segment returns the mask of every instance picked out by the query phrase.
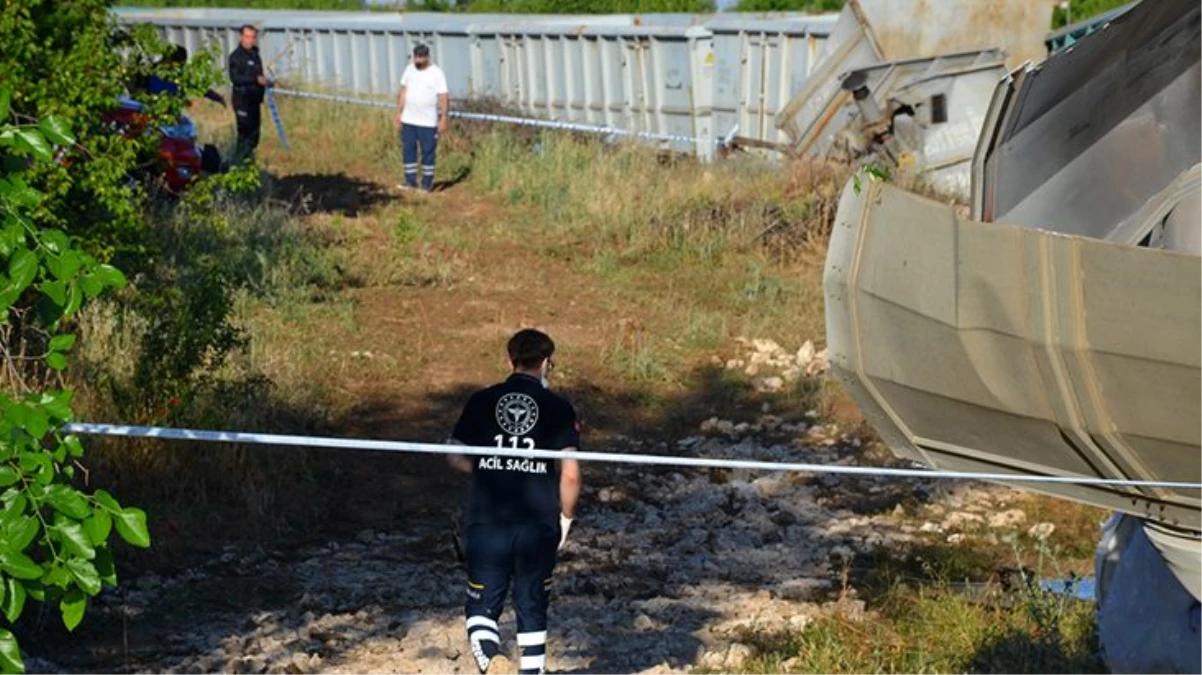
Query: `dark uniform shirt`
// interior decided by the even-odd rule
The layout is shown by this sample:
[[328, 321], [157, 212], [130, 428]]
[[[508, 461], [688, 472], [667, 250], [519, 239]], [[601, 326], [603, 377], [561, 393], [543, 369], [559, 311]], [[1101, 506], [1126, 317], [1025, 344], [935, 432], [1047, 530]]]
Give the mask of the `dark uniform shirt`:
[[[529, 449], [558, 450], [570, 447], [579, 448], [579, 426], [574, 409], [568, 401], [545, 388], [539, 379], [523, 374], [513, 374], [506, 381], [475, 393], [468, 401], [454, 429], [454, 439], [468, 446], [494, 446], [509, 449]], [[556, 527], [560, 510], [559, 471], [554, 460], [490, 456], [475, 457], [465, 524], [513, 524], [544, 523]]]
[[[178, 84], [168, 79], [155, 75], [151, 75], [147, 82], [147, 93], [152, 94], [159, 94], [164, 93], [169, 95], [178, 96], [181, 92]], [[219, 103], [223, 103], [222, 97], [216, 92], [211, 89], [204, 94], [205, 98]]]
[[240, 44], [230, 55], [228, 59], [229, 76], [233, 86], [233, 101], [235, 108], [242, 109], [249, 107], [257, 107], [263, 100], [265, 93], [265, 88], [258, 83], [257, 78], [263, 74], [263, 66], [257, 46], [247, 51]]

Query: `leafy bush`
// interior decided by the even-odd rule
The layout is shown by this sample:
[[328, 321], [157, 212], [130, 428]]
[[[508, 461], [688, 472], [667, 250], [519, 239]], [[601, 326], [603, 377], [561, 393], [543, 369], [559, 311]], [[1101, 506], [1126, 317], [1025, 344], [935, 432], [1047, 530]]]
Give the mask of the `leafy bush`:
[[842, 9], [845, 0], [740, 0], [733, 10], [739, 12], [802, 12], [815, 13], [836, 12]]
[[476, 13], [587, 14], [633, 13], [709, 13], [715, 10], [714, 0], [472, 0], [464, 9]]
[[[139, 251], [144, 224], [140, 209], [144, 189], [126, 178], [157, 158], [155, 134], [128, 137], [113, 133], [103, 117], [117, 106], [118, 97], [165, 68], [157, 63], [170, 49], [156, 38], [153, 29], [146, 25], [130, 32], [119, 30], [104, 0], [76, 0], [66, 3], [49, 0], [12, 0], [0, 9], [0, 84], [13, 92], [12, 108], [18, 119], [57, 116], [74, 121], [77, 147], [61, 149], [56, 160], [33, 167], [27, 179], [47, 196], [30, 214], [35, 222], [80, 237], [91, 253], [105, 258], [120, 250]], [[203, 54], [182, 69], [167, 74], [189, 95], [198, 96], [216, 81], [217, 73]], [[147, 128], [176, 120], [186, 102], [183, 97], [160, 95], [139, 97], [147, 106]]]
[[153, 210], [154, 227], [147, 233], [146, 250], [153, 253], [129, 263], [134, 290], [122, 304], [123, 317], [137, 321], [137, 359], [132, 371], [119, 377], [100, 376], [115, 413], [125, 421], [147, 421], [166, 400], [194, 401], [200, 389], [212, 386], [206, 376], [221, 369], [229, 355], [246, 345], [245, 338], [233, 322], [235, 296], [241, 292], [266, 299], [293, 290], [323, 293], [347, 282], [343, 263], [326, 254], [326, 245], [301, 228], [285, 207], [236, 195], [258, 188], [258, 170], [245, 167], [198, 182], [179, 204], [160, 205]]
[[[229, 304], [201, 305], [215, 293], [211, 283], [171, 285], [154, 276], [152, 227], [145, 216], [147, 188], [132, 177], [154, 173], [158, 140], [157, 134], [118, 134], [104, 119], [123, 93], [135, 93], [151, 74], [177, 81], [185, 94], [199, 94], [216, 79], [207, 55], [181, 68], [160, 63], [169, 48], [146, 29], [119, 31], [104, 0], [11, 0], [0, 8], [0, 169], [0, 301], [5, 319], [0, 324], [0, 384], [0, 600], [0, 611], [10, 628], [17, 624], [28, 597], [57, 608], [67, 629], [74, 629], [83, 618], [88, 598], [117, 581], [110, 541], [113, 530], [128, 543], [143, 548], [151, 542], [144, 511], [123, 506], [103, 489], [88, 493], [74, 487], [84, 444], [62, 427], [73, 419], [74, 391], [64, 386], [69, 354], [76, 348], [79, 313], [85, 304], [112, 289], [126, 288], [126, 277], [111, 261], [138, 275], [151, 294], [128, 288], [116, 297], [147, 315], [180, 316], [180, 306], [193, 314], [166, 331], [152, 358], [166, 361], [169, 377], [196, 367], [193, 353], [224, 349], [222, 330], [195, 331], [197, 312], [218, 325], [228, 321]], [[187, 100], [183, 96], [141, 96], [146, 130], [176, 120]], [[0, 671], [21, 671], [24, 665], [12, 631], [0, 628]]]
[[[63, 432], [62, 425], [72, 420], [72, 390], [52, 388], [41, 390], [26, 378], [64, 369], [77, 337], [66, 326], [84, 302], [126, 282], [120, 270], [97, 261], [61, 230], [38, 227], [30, 215], [46, 201], [46, 195], [31, 186], [24, 175], [53, 159], [55, 146], [69, 149], [75, 142], [69, 124], [54, 116], [19, 124], [9, 124], [11, 95], [0, 88], [0, 157], [4, 158], [0, 184], [0, 252], [7, 260], [6, 273], [0, 285], [0, 304], [7, 319], [2, 349], [13, 396], [0, 394], [0, 489], [0, 574], [0, 611], [11, 626], [22, 616], [27, 598], [58, 606], [64, 625], [72, 631], [83, 618], [89, 597], [118, 582], [109, 543], [114, 527], [122, 540], [141, 548], [151, 544], [144, 511], [122, 506], [104, 489], [88, 494], [72, 485], [84, 450], [78, 437]], [[21, 672], [25, 668], [14, 634], [0, 628], [0, 671]]]
[[1075, 23], [1116, 8], [1126, 4], [1132, 0], [1077, 0], [1073, 2], [1063, 3], [1067, 6], [1063, 8], [1059, 2], [1053, 11], [1053, 28], [1060, 28]]
[[[63, 231], [99, 260], [113, 262], [129, 275], [133, 285], [119, 300], [147, 324], [135, 387], [128, 390], [142, 404], [180, 393], [200, 370], [220, 364], [224, 355], [239, 344], [231, 319], [233, 290], [237, 285], [224, 268], [214, 268], [212, 256], [196, 255], [183, 260], [169, 239], [171, 212], [181, 208], [195, 220], [215, 211], [214, 194], [257, 189], [258, 173], [253, 167], [214, 177], [193, 188], [182, 205], [172, 201], [149, 208], [158, 156], [158, 126], [176, 123], [190, 97], [198, 97], [219, 80], [214, 51], [194, 54], [190, 62], [178, 66], [163, 59], [174, 47], [159, 40], [151, 25], [125, 29], [117, 25], [106, 0], [81, 0], [65, 3], [42, 0], [13, 0], [0, 8], [0, 82], [14, 91], [12, 106], [17, 119], [52, 114], [76, 120], [76, 146], [59, 148], [55, 161], [29, 167], [28, 182], [47, 196], [29, 213], [33, 223]], [[144, 134], [117, 133], [104, 120], [123, 94], [133, 95], [144, 107]], [[153, 74], [177, 83], [183, 95], [146, 94], [144, 84]]]
[[[842, 9], [846, 0], [740, 0], [733, 10], [739, 12], [796, 11], [813, 13], [836, 12]], [[1078, 22], [1126, 4], [1132, 0], [1074, 0], [1068, 3], [1057, 3], [1053, 10], [1052, 28], [1060, 28], [1072, 23]]]
[[120, 0], [115, 4], [120, 5], [146, 7], [232, 7], [250, 9], [292, 9], [315, 10], [361, 10], [366, 8], [365, 0]]
[[[712, 0], [416, 0], [405, 4], [410, 11], [502, 13], [525, 13], [542, 14], [551, 13], [584, 14], [674, 12], [712, 12], [715, 8]], [[269, 9], [371, 10], [382, 11], [394, 11], [399, 8], [378, 5], [368, 6], [364, 0], [120, 0], [119, 5], [162, 7], [227, 7]]]

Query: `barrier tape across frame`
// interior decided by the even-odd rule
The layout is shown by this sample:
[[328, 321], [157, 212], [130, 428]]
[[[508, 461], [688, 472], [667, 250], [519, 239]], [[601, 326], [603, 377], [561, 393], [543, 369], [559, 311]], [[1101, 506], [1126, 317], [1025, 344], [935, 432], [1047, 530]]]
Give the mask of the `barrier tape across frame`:
[[953, 479], [987, 481], [1017, 481], [1027, 483], [1050, 483], [1122, 487], [1202, 490], [1202, 483], [1104, 478], [1080, 476], [1060, 476], [930, 470], [893, 467], [879, 467], [711, 458], [587, 451], [572, 451], [469, 446], [432, 443], [275, 434], [84, 423], [72, 423], [62, 427], [66, 433], [123, 437], [297, 447], [351, 449], [443, 455], [456, 453], [465, 455], [557, 460], [572, 459], [581, 461], [691, 468], [737, 469], [776, 472], [780, 471], [928, 479]]

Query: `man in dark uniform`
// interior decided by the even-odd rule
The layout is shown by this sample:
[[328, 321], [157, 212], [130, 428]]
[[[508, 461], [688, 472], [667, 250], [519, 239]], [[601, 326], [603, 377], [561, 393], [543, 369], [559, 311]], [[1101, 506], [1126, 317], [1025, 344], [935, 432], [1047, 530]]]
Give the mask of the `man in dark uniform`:
[[253, 154], [259, 142], [261, 118], [261, 106], [269, 81], [264, 75], [264, 69], [256, 42], [258, 29], [249, 24], [241, 27], [239, 47], [230, 54], [228, 60], [229, 76], [233, 86], [232, 102], [236, 117], [237, 141], [234, 159], [235, 163], [240, 162]]
[[[576, 510], [581, 485], [577, 460], [561, 460], [558, 470], [552, 460], [491, 456], [448, 456], [453, 467], [473, 476], [465, 517], [468, 582], [466, 608], [466, 626], [471, 647], [481, 673], [506, 673], [513, 665], [501, 652], [497, 622], [509, 587], [512, 583], [520, 653], [520, 673], [543, 673], [545, 668], [547, 613], [552, 572]], [[467, 446], [574, 451], [579, 448], [579, 423], [571, 403], [546, 388], [555, 347], [549, 335], [528, 328], [515, 334], [507, 344], [512, 373], [504, 382], [472, 394], [455, 427], [452, 442]]]

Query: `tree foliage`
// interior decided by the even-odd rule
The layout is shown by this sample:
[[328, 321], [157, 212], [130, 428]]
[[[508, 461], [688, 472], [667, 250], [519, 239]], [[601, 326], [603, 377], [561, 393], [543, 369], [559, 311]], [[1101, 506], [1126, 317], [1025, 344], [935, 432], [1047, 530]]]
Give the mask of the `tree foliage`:
[[816, 13], [837, 12], [842, 9], [845, 0], [740, 0], [736, 6], [734, 11], [743, 12], [801, 12]]
[[[396, 3], [415, 11], [457, 11], [499, 13], [573, 13], [590, 14], [656, 12], [710, 12], [715, 10], [714, 0], [412, 0], [406, 3]], [[158, 7], [223, 7], [277, 9], [361, 10], [395, 11], [397, 7], [380, 4], [369, 4], [364, 0], [118, 0], [118, 5]], [[846, 0], [740, 0], [732, 10], [739, 12], [806, 12], [813, 13], [836, 12], [842, 9]], [[1073, 0], [1068, 8], [1058, 5], [1054, 10], [1052, 28], [1059, 28], [1120, 6], [1132, 0]]]
[[[13, 632], [30, 599], [56, 608], [65, 626], [72, 631], [83, 619], [89, 599], [118, 581], [110, 542], [116, 537], [135, 547], [149, 547], [150, 536], [144, 511], [122, 505], [107, 491], [79, 489], [84, 443], [62, 429], [74, 417], [73, 394], [60, 374], [67, 368], [78, 338], [74, 319], [86, 303], [127, 284], [125, 274], [112, 263], [140, 272], [152, 266], [153, 248], [145, 207], [148, 191], [135, 177], [154, 174], [158, 138], [155, 133], [119, 133], [105, 121], [121, 95], [135, 93], [151, 74], [177, 82], [186, 95], [202, 93], [215, 79], [215, 72], [204, 57], [182, 67], [161, 62], [169, 48], [148, 29], [120, 31], [104, 0], [10, 0], [0, 5], [0, 222], [0, 379], [5, 385], [0, 398], [0, 623], [0, 672], [20, 672], [24, 664]], [[140, 96], [146, 130], [176, 119], [186, 103], [186, 96]], [[152, 296], [130, 293], [154, 310]]]
[[[740, 0], [733, 10], [739, 12], [796, 11], [813, 13], [836, 12], [842, 10], [845, 0]], [[1071, 2], [1057, 3], [1053, 10], [1051, 29], [1060, 28], [1069, 24], [1079, 22], [1131, 2], [1131, 0], [1071, 0]]]
[[[144, 511], [124, 506], [102, 489], [89, 494], [73, 485], [84, 449], [78, 437], [62, 432], [62, 425], [72, 420], [72, 390], [52, 388], [40, 391], [31, 386], [18, 386], [13, 395], [0, 394], [0, 557], [0, 612], [11, 627], [21, 616], [28, 598], [58, 607], [64, 626], [72, 631], [82, 620], [89, 598], [98, 594], [104, 585], [116, 586], [117, 576], [109, 543], [114, 533], [133, 546], [146, 547], [151, 543]], [[12, 382], [22, 383], [32, 364], [15, 364], [17, 357], [56, 372], [64, 368], [77, 337], [65, 327], [86, 301], [125, 284], [124, 275], [114, 267], [99, 262], [62, 230], [38, 226], [31, 216], [47, 201], [47, 195], [30, 184], [27, 175], [52, 162], [56, 151], [75, 147], [71, 125], [59, 117], [49, 116], [39, 120], [26, 118], [24, 123], [0, 122], [0, 153], [5, 161], [0, 181], [0, 254], [7, 261], [0, 280], [0, 304], [9, 320], [5, 335], [10, 337], [16, 324], [39, 336], [37, 352], [14, 355], [9, 348], [4, 356]], [[21, 672], [25, 668], [13, 631], [0, 627], [0, 672]], [[10, 90], [0, 88], [0, 120], [12, 120]]]
[[[365, 0], [118, 0], [117, 5], [144, 7], [233, 7], [243, 9], [290, 9], [313, 10], [361, 10], [366, 8]], [[395, 9], [382, 5], [380, 9]]]
[[[131, 32], [119, 30], [109, 11], [109, 3], [102, 0], [75, 0], [67, 3], [50, 0], [11, 0], [0, 7], [0, 85], [12, 92], [12, 109], [19, 119], [52, 116], [73, 120], [78, 146], [61, 151], [55, 162], [46, 162], [32, 168], [28, 179], [42, 190], [46, 197], [29, 216], [36, 222], [81, 237], [89, 249], [102, 256], [137, 247], [141, 239], [143, 188], [126, 177], [156, 159], [152, 134], [128, 136], [113, 133], [104, 116], [117, 106], [117, 98], [165, 67], [158, 64], [170, 47], [158, 40], [149, 26]], [[182, 96], [144, 97], [148, 127], [176, 120], [186, 100]], [[215, 71], [198, 61], [170, 75], [190, 95], [200, 95], [215, 79]]]
[[639, 13], [706, 13], [714, 11], [715, 7], [713, 0], [472, 0], [466, 9], [471, 12], [480, 13], [578, 14]]
[[[159, 127], [176, 122], [191, 99], [196, 99], [221, 79], [216, 51], [195, 54], [182, 66], [164, 58], [175, 47], [160, 40], [152, 26], [119, 27], [106, 0], [9, 0], [0, 12], [0, 84], [13, 92], [13, 110], [20, 120], [52, 115], [74, 120], [75, 147], [58, 149], [55, 160], [28, 167], [26, 180], [46, 196], [28, 215], [38, 226], [54, 228], [78, 241], [90, 255], [121, 267], [134, 282], [135, 288], [122, 294], [122, 306], [145, 321], [149, 328], [141, 335], [141, 357], [133, 382], [106, 384], [120, 411], [133, 420], [183, 392], [199, 369], [211, 367], [239, 343], [231, 321], [233, 284], [227, 275], [215, 274], [213, 260], [200, 255], [189, 259], [189, 265], [172, 264], [176, 253], [167, 250], [162, 224], [177, 206], [152, 203], [158, 158]], [[223, 189], [253, 189], [257, 184], [257, 168], [250, 166], [199, 184], [184, 202], [198, 218], [210, 217], [197, 195]], [[141, 122], [145, 133], [116, 133], [105, 117], [125, 94], [144, 105]], [[148, 94], [145, 85], [152, 75], [178, 84], [182, 95]], [[23, 328], [10, 336], [14, 345], [26, 336]]]
[[1076, 22], [1082, 21], [1129, 3], [1132, 0], [1074, 0], [1067, 3], [1058, 3], [1053, 12], [1053, 28], [1060, 28]]

